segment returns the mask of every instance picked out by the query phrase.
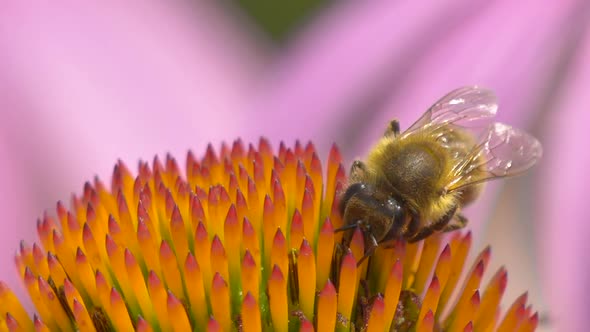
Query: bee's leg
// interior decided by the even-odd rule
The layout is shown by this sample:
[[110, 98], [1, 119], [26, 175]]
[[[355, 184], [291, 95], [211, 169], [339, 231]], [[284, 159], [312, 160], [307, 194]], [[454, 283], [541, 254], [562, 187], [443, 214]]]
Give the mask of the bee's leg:
[[389, 136], [395, 137], [399, 135], [400, 131], [400, 125], [398, 120], [397, 119], [393, 119], [389, 124], [385, 132], [384, 136], [387, 137], [391, 137]]
[[419, 217], [416, 213], [411, 213], [411, 216], [408, 221], [402, 236], [406, 239], [411, 239], [415, 237], [419, 231], [419, 227], [421, 222]]
[[393, 249], [397, 247], [397, 246], [396, 242], [399, 240], [387, 240], [389, 241], [384, 241], [380, 242], [380, 246], [384, 249]]
[[[437, 227], [441, 227], [445, 225], [452, 216], [447, 217], [447, 214], [440, 219], [436, 222], [430, 225], [422, 227], [423, 228], [418, 229], [412, 233], [409, 233], [414, 235], [409, 238], [409, 242], [413, 243], [421, 240], [426, 238], [432, 234], [436, 231], [437, 231]], [[414, 222], [415, 224], [418, 222]], [[454, 214], [454, 209], [453, 212]]]
[[330, 273], [332, 280], [340, 280], [340, 268], [343, 256], [347, 251], [348, 246], [343, 244], [344, 243], [338, 243], [335, 247], [334, 249], [332, 258], [331, 263]]
[[368, 247], [365, 251], [364, 255], [361, 258], [357, 263], [357, 267], [359, 267], [363, 262], [365, 260], [374, 254], [375, 251], [378, 247], [378, 243], [375, 237], [371, 234], [368, 235], [369, 242]]
[[457, 212], [457, 205], [450, 210], [442, 217], [438, 220], [432, 224], [419, 230], [415, 235], [411, 237], [410, 242], [415, 242], [424, 239], [432, 234], [437, 231], [441, 231], [445, 232], [453, 230], [459, 228], [451, 228], [450, 226], [452, 221], [458, 219], [460, 215], [462, 219], [466, 221], [464, 217]]
[[464, 228], [467, 224], [468, 223], [468, 219], [461, 214], [460, 213], [456, 213], [454, 217], [451, 220], [442, 230], [443, 232], [447, 232], [456, 230]]
[[442, 217], [430, 226], [436, 231], [440, 231], [444, 229], [455, 217], [458, 213], [457, 212], [457, 205], [456, 205], [450, 210]]
[[426, 238], [435, 232], [434, 228], [430, 227], [425, 227], [421, 229], [416, 233], [416, 234], [409, 239], [407, 240], [411, 243], [413, 243], [422, 240]]

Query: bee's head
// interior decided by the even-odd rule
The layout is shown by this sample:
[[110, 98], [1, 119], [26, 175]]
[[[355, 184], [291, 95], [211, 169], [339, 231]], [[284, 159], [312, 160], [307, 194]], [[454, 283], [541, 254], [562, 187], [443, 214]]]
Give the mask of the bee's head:
[[341, 204], [340, 208], [346, 222], [345, 226], [339, 229], [340, 231], [359, 227], [367, 237], [374, 237], [378, 242], [389, 236], [391, 232], [397, 234], [397, 230], [403, 225], [405, 215], [403, 206], [400, 201], [388, 193], [384, 192], [364, 183], [357, 183], [350, 186], [341, 199]]
[[380, 242], [399, 237], [399, 231], [403, 225], [405, 220], [405, 211], [401, 202], [389, 195], [387, 198], [382, 199], [370, 198], [374, 200], [367, 204], [371, 209], [361, 221], [359, 221], [359, 226], [366, 236], [373, 236], [376, 240]]

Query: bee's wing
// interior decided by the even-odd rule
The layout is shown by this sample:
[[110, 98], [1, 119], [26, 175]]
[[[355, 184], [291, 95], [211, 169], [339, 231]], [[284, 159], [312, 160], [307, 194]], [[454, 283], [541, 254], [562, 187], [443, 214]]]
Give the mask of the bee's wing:
[[476, 86], [469, 86], [456, 89], [444, 96], [433, 105], [411, 126], [405, 131], [403, 135], [408, 135], [421, 130], [434, 130], [446, 125], [454, 125], [460, 127], [485, 127], [495, 115], [497, 110], [497, 98], [493, 92]]
[[448, 192], [460, 189], [464, 187], [498, 178], [513, 176], [521, 173], [535, 165], [542, 155], [542, 147], [537, 139], [523, 131], [501, 123], [493, 123], [484, 132], [478, 141], [464, 158], [458, 159], [450, 174], [450, 181], [446, 188]]

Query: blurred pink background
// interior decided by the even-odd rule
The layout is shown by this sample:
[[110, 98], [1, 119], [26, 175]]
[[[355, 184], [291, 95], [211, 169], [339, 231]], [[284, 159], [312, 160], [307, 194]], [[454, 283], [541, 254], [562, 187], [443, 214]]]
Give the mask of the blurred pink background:
[[104, 2], [85, 4], [71, 2], [61, 7], [6, 2], [0, 12], [0, 206], [2, 212], [0, 242], [0, 276], [24, 298], [12, 261], [20, 240], [35, 241], [35, 220], [59, 200], [68, 200], [71, 192], [80, 192], [84, 182], [96, 174], [107, 181], [118, 157], [133, 167], [139, 158], [150, 160], [154, 154], [173, 153], [181, 161], [189, 148], [198, 153], [210, 142], [230, 141], [239, 136], [250, 142], [264, 134], [274, 142], [312, 139], [325, 157], [332, 142], [338, 142], [347, 161], [364, 155], [394, 116], [406, 127], [439, 97], [458, 86], [476, 84], [496, 90], [500, 101], [499, 120], [533, 131], [546, 147], [541, 164], [524, 177], [490, 185], [483, 198], [466, 212], [476, 233], [478, 249], [491, 242], [493, 250], [492, 268], [507, 264], [510, 281], [505, 299], [509, 302], [527, 288], [534, 307], [548, 320], [539, 330], [579, 331], [590, 322], [586, 314], [590, 299], [589, 218], [584, 206], [590, 191], [590, 151], [587, 147], [590, 98], [590, 11], [588, 1], [500, 1], [468, 0], [425, 2], [375, 0], [362, 2], [334, 2], [316, 9], [279, 42], [268, 36], [252, 17], [232, 3], [216, 4], [203, 1], [154, 3], [129, 1], [126, 5]]

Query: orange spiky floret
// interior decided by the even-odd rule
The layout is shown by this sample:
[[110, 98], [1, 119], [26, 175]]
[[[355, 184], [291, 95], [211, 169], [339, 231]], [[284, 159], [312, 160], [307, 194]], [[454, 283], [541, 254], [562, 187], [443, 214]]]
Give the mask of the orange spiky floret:
[[40, 244], [21, 243], [15, 262], [37, 312], [32, 319], [6, 284], [0, 282], [0, 331], [88, 330], [94, 331], [135, 329], [139, 331], [176, 330], [240, 331], [283, 330], [319, 331], [346, 329], [365, 331], [404, 330], [428, 331], [442, 328], [449, 331], [494, 330], [535, 330], [539, 317], [526, 305], [526, 295], [519, 297], [503, 316], [499, 315], [499, 303], [507, 283], [507, 272], [501, 268], [486, 287], [480, 283], [490, 258], [489, 247], [481, 253], [463, 283], [459, 283], [472, 242], [470, 233], [456, 232], [448, 236], [437, 234], [415, 244], [394, 241], [357, 267], [365, 249], [364, 236], [359, 228], [352, 233], [350, 242], [343, 245], [343, 234], [333, 232], [343, 224], [338, 208], [338, 198], [347, 181], [340, 154], [335, 146], [331, 148], [323, 177], [321, 161], [313, 145], [296, 143], [294, 149], [282, 144], [275, 156], [268, 141], [261, 139], [256, 148], [251, 144], [247, 147], [239, 140], [216, 151], [210, 144], [201, 160], [189, 151], [184, 175], [173, 157], [154, 158], [152, 165], [141, 161], [136, 178], [122, 161], [116, 163], [110, 190], [98, 179], [85, 184], [82, 196], [73, 196], [70, 211], [62, 202], [58, 203], [55, 217], [46, 213], [37, 225]]

